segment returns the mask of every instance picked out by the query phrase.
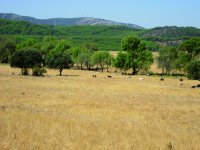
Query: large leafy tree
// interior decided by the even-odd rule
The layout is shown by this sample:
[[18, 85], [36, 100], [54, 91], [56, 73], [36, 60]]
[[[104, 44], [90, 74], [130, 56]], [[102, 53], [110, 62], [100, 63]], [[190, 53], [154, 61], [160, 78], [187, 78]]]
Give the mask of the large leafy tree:
[[42, 63], [42, 56], [40, 52], [36, 50], [30, 49], [26, 49], [28, 50], [23, 50], [17, 51], [15, 52], [11, 59], [11, 67], [17, 67], [21, 68], [21, 71], [22, 75], [28, 75], [28, 68], [39, 67], [41, 67]]
[[152, 54], [148, 49], [147, 51], [146, 46], [145, 44], [141, 42], [141, 40], [132, 36], [128, 36], [122, 40], [122, 50], [127, 51], [128, 55], [127, 60], [126, 58], [126, 63], [125, 65], [127, 69], [133, 68], [132, 69], [132, 74], [135, 75], [142, 69], [148, 69], [153, 62], [153, 58]]
[[200, 37], [194, 37], [196, 38], [191, 38], [191, 39], [182, 43], [180, 47], [180, 50], [184, 52], [189, 56], [190, 60], [194, 59], [198, 57], [200, 57]]
[[178, 57], [175, 62], [175, 65], [176, 69], [187, 72], [188, 74], [190, 70], [189, 68], [188, 70], [188, 66], [192, 61], [199, 60], [200, 58], [200, 38], [198, 37], [194, 37], [196, 38], [191, 38], [191, 39], [182, 43], [179, 48], [179, 52]]
[[68, 42], [63, 40], [61, 41], [60, 41], [53, 51], [51, 51], [46, 59], [46, 63], [48, 67], [56, 69], [57, 69], [59, 70], [59, 74], [61, 77], [63, 69], [69, 69], [73, 64], [72, 57], [71, 59], [71, 54], [69, 50], [70, 46]]

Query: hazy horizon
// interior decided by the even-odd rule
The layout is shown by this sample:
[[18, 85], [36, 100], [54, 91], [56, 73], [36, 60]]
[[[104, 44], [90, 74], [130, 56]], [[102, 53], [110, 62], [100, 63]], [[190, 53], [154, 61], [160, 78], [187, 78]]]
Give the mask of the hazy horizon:
[[135, 24], [141, 26], [145, 28], [150, 28], [162, 26], [191, 26], [195, 27], [200, 28], [200, 17], [198, 14], [200, 3], [198, 0], [170, 0], [166, 1], [162, 0], [154, 0], [150, 1], [146, 0], [136, 1], [132, 0], [126, 0], [122, 2], [112, 0], [108, 1], [103, 0], [95, 2], [96, 1], [88, 0], [82, 1], [76, 0], [69, 2], [62, 0], [58, 2], [51, 0], [45, 0], [41, 1], [37, 0], [33, 1], [27, 1], [23, 0], [19, 1], [15, 0], [8, 0], [6, 1], [0, 0], [0, 13], [12, 13], [17, 14], [23, 16], [28, 16], [40, 19], [57, 18], [71, 18], [88, 17], [99, 18], [119, 22]]

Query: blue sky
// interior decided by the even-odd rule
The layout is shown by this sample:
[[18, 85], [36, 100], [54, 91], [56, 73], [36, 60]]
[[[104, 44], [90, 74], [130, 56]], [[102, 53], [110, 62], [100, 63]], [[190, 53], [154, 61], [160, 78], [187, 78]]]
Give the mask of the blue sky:
[[0, 12], [9, 13], [15, 13], [21, 15], [30, 16], [43, 19], [46, 18], [63, 17], [63, 18], [86, 17], [91, 17], [107, 19], [115, 21], [129, 23], [133, 23], [142, 26], [146, 28], [150, 28], [158, 26], [172, 25], [181, 26], [192, 26], [200, 28], [200, 0], [0, 0]]

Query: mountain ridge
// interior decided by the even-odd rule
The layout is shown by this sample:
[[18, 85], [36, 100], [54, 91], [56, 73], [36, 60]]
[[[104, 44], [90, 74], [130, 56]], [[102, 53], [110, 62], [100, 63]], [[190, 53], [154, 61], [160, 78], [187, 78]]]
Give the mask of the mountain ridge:
[[61, 26], [65, 26], [82, 25], [105, 25], [109, 26], [112, 25], [121, 26], [125, 26], [130, 27], [136, 29], [143, 29], [145, 28], [138, 25], [129, 23], [123, 23], [109, 20], [97, 18], [90, 17], [86, 17], [70, 18], [54, 18], [42, 19], [38, 19], [33, 17], [27, 16], [23, 16], [12, 13], [0, 13], [0, 18], [4, 19], [20, 21], [25, 21], [30, 22], [34, 24], [46, 25]]

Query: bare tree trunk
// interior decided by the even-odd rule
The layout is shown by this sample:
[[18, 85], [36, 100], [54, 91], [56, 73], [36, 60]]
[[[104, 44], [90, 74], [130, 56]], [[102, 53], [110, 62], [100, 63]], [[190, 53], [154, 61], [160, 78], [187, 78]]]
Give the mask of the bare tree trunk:
[[132, 75], [136, 75], [137, 71], [136, 72], [136, 67], [131, 68], [133, 69], [132, 74]]
[[109, 72], [108, 68], [110, 67], [107, 65], [107, 72]]
[[64, 69], [59, 69], [59, 75], [62, 76], [62, 70]]

